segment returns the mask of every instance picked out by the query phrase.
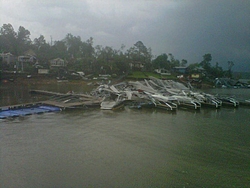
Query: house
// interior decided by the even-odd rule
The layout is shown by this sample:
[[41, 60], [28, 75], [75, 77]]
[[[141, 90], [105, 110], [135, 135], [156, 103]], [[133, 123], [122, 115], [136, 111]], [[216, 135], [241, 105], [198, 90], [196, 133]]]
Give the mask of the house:
[[235, 88], [245, 88], [249, 86], [245, 83], [238, 80], [236, 80], [228, 78], [216, 78], [214, 82], [216, 87], [230, 88], [234, 87]]
[[15, 56], [12, 54], [8, 52], [9, 53], [1, 53], [2, 61], [4, 63], [9, 64], [7, 65], [11, 64], [15, 64], [17, 59], [16, 56]]
[[145, 63], [137, 61], [132, 61], [134, 62], [130, 62], [129, 65], [131, 69], [140, 69], [140, 70], [144, 68]]
[[202, 76], [198, 73], [194, 73], [190, 75], [190, 78], [194, 79], [198, 79]]
[[163, 69], [155, 69], [155, 72], [161, 75], [171, 75], [171, 72], [167, 71], [169, 70]]
[[29, 55], [21, 55], [23, 56], [18, 56], [18, 60], [17, 69], [21, 69], [23, 72], [27, 67], [32, 66], [34, 65], [36, 61], [36, 57]]
[[184, 74], [187, 72], [187, 67], [173, 67], [173, 72]]
[[67, 66], [67, 62], [64, 60], [60, 58], [58, 58], [50, 60], [50, 67], [51, 69], [56, 68], [63, 68]]
[[36, 63], [37, 59], [36, 61], [36, 55], [33, 50], [29, 49], [31, 50], [29, 50], [25, 52], [24, 53], [23, 55], [19, 56], [18, 57], [18, 62], [21, 63], [28, 63], [32, 64]]
[[23, 53], [25, 54], [18, 56], [17, 61], [17, 69], [21, 69], [23, 71], [28, 67], [32, 66], [37, 62], [36, 55], [33, 51], [34, 50], [29, 50], [25, 52]]
[[32, 64], [36, 62], [36, 57], [29, 55], [21, 55], [23, 56], [18, 56], [18, 62], [21, 63], [28, 63]]

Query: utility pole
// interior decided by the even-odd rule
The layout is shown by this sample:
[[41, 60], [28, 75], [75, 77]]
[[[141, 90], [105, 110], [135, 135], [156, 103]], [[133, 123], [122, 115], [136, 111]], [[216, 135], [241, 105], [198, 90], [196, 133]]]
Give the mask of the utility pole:
[[52, 35], [50, 35], [51, 43], [50, 45], [52, 46], [52, 41], [53, 43], [52, 39]]

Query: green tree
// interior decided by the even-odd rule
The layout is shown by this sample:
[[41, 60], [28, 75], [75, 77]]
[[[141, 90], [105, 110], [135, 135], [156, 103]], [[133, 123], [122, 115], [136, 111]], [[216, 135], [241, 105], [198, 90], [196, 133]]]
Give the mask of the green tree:
[[43, 35], [38, 36], [40, 37], [34, 39], [33, 42], [33, 46], [37, 49], [35, 50], [39, 50], [42, 46], [46, 45], [46, 41]]
[[80, 56], [81, 56], [80, 53], [79, 54], [82, 44], [81, 37], [79, 36], [73, 36], [72, 34], [68, 33], [65, 38], [64, 40], [67, 48], [68, 53], [70, 54], [71, 58], [76, 58]]
[[144, 64], [144, 68], [145, 70], [149, 70], [151, 67], [152, 52], [151, 48], [147, 48], [141, 41], [139, 41], [135, 43], [134, 46], [130, 47], [127, 51], [126, 53], [127, 57], [131, 63], [133, 63]]
[[165, 69], [169, 70], [171, 69], [171, 65], [169, 60], [168, 59], [168, 55], [165, 53], [164, 53], [160, 55], [155, 58], [152, 62], [153, 68], [156, 69]]
[[170, 68], [176, 67], [180, 66], [180, 62], [177, 58], [176, 60], [172, 53], [169, 53], [168, 55], [170, 59]]
[[88, 57], [93, 57], [95, 50], [93, 46], [93, 38], [91, 37], [84, 43], [83, 43], [85, 47], [86, 48], [82, 48], [85, 50], [83, 50], [85, 55]]
[[30, 48], [31, 42], [30, 35], [30, 31], [29, 31], [22, 26], [20, 26], [18, 31], [17, 34], [17, 47], [18, 55], [22, 55], [24, 52]]
[[186, 66], [188, 62], [187, 60], [183, 59], [182, 58], [180, 65], [181, 66], [186, 67]]
[[13, 26], [10, 24], [3, 24], [3, 25], [0, 30], [0, 47], [1, 51], [9, 52], [15, 55], [18, 55], [17, 48], [17, 41], [16, 37], [17, 35], [15, 31], [14, 30]]
[[187, 68], [189, 73], [193, 74], [191, 73], [197, 73], [198, 68], [199, 70], [200, 64], [198, 63], [191, 63], [193, 64], [189, 64]]
[[218, 62], [216, 62], [215, 66], [210, 68], [210, 73], [213, 78], [216, 78], [223, 77], [224, 73], [223, 69], [221, 68], [223, 67], [220, 67]]
[[115, 68], [116, 68], [115, 65], [116, 67], [114, 59], [117, 54], [117, 51], [111, 47], [107, 46], [104, 48], [102, 48], [101, 53], [101, 55], [97, 58], [102, 64], [102, 73], [113, 73]]
[[58, 58], [67, 59], [69, 57], [67, 53], [67, 48], [65, 42], [66, 41], [61, 40], [63, 41], [55, 41], [53, 47], [52, 45], [53, 54], [53, 58]]
[[203, 59], [200, 64], [206, 71], [209, 71], [210, 67], [211, 69], [211, 64], [210, 63], [212, 59], [212, 55], [210, 54], [205, 54], [203, 57]]
[[53, 57], [53, 51], [52, 53], [51, 47], [46, 41], [43, 35], [38, 36], [40, 37], [34, 39], [33, 42], [33, 48], [37, 56], [38, 62], [39, 60], [39, 63], [46, 67], [48, 67], [49, 60], [50, 60], [55, 57]]

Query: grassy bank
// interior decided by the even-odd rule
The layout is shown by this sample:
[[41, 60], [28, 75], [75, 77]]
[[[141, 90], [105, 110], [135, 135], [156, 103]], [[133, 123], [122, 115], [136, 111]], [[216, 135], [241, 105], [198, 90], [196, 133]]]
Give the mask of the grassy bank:
[[176, 78], [176, 76], [174, 75], [161, 75], [156, 73], [150, 72], [146, 72], [137, 71], [133, 72], [127, 76], [127, 79], [132, 79], [132, 80], [136, 79], [140, 80], [141, 79], [146, 79], [150, 77], [148, 76], [152, 76], [156, 78], [163, 79], [168, 79], [175, 80]]
[[[62, 83], [69, 83], [75, 85], [84, 85], [93, 82], [93, 84], [102, 82], [103, 81], [99, 79], [95, 80], [94, 79], [86, 80], [75, 80], [71, 79], [63, 81], [59, 81], [54, 77], [46, 75], [32, 75], [31, 77], [27, 77], [27, 75], [21, 75], [21, 76], [14, 74], [14, 77], [13, 75], [9, 77], [13, 79], [2, 79], [2, 83], [7, 84], [14, 84], [18, 86], [18, 84], [33, 85], [39, 84], [40, 85]], [[160, 79], [173, 80], [178, 81], [177, 77], [178, 76], [173, 74], [171, 75], [161, 75], [156, 73], [150, 72], [146, 72], [136, 71], [131, 73], [125, 77], [120, 78], [122, 79], [114, 78], [109, 77], [107, 81], [102, 80], [104, 81], [104, 83], [111, 79], [113, 84], [124, 81], [125, 80], [129, 81], [130, 80], [140, 80], [147, 79], [151, 76]], [[213, 87], [213, 83], [203, 82], [201, 88], [209, 88]]]

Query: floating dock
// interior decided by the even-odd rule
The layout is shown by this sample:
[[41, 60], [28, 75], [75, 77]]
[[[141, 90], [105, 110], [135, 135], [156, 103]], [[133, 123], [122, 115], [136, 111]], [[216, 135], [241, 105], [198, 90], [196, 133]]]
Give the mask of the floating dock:
[[7, 107], [1, 107], [0, 112], [0, 119], [12, 118], [16, 117], [25, 116], [36, 114], [46, 113], [53, 112], [57, 112], [61, 111], [61, 108], [53, 106], [42, 105], [38, 105], [28, 104], [26, 106], [24, 105], [15, 105]]
[[241, 100], [243, 101], [239, 101], [239, 104], [242, 106], [250, 107], [250, 100]]
[[45, 95], [51, 97], [47, 100], [31, 103], [22, 104], [6, 106], [0, 107], [0, 119], [4, 119], [9, 118], [24, 116], [35, 114], [38, 114], [52, 112], [57, 112], [62, 110], [71, 109], [84, 109], [92, 107], [100, 107], [100, 102], [101, 104], [102, 99], [94, 97], [89, 95], [83, 94], [78, 94], [68, 93], [66, 94], [47, 91], [41, 90], [31, 90], [30, 93], [33, 94]]

